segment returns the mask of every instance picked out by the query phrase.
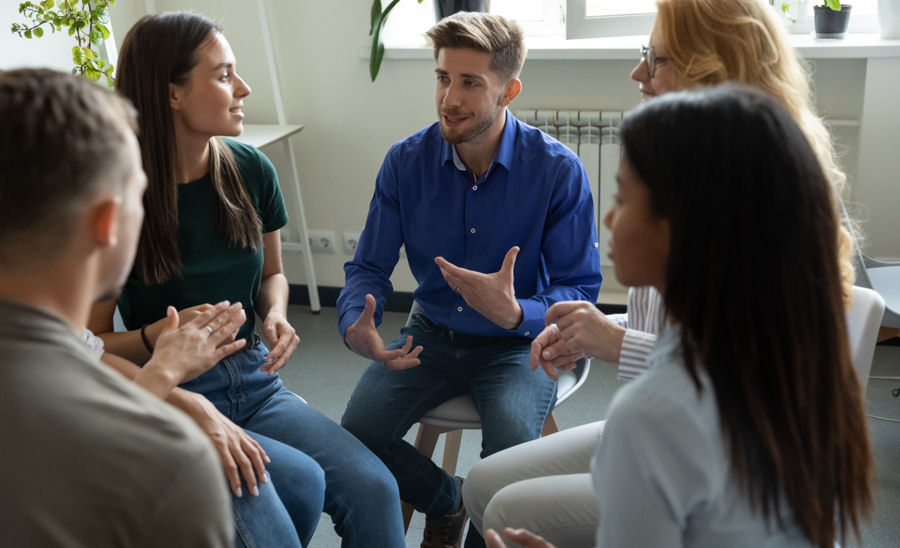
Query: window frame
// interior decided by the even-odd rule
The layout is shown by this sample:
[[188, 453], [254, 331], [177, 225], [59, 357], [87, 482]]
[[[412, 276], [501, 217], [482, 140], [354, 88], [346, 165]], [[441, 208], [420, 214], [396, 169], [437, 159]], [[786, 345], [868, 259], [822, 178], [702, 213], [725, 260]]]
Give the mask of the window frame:
[[567, 40], [575, 39], [638, 35], [650, 35], [657, 12], [623, 15], [613, 15], [589, 17], [586, 14], [586, 0], [566, 0], [566, 32], [565, 36]]

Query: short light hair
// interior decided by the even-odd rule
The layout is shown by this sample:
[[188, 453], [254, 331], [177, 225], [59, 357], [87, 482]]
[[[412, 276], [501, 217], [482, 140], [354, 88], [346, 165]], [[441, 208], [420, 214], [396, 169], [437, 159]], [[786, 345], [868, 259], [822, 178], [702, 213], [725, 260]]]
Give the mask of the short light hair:
[[433, 42], [435, 60], [442, 48], [466, 48], [489, 53], [491, 58], [490, 67], [504, 82], [519, 77], [527, 53], [522, 29], [513, 21], [497, 15], [475, 12], [459, 12], [443, 19], [425, 33]]
[[29, 249], [38, 254], [50, 251], [47, 247], [57, 244], [70, 232], [81, 207], [103, 189], [121, 186], [133, 166], [128, 162], [127, 134], [136, 131], [136, 114], [128, 101], [116, 93], [79, 77], [46, 69], [19, 69], [0, 73], [0, 146], [0, 261], [15, 261], [13, 249]]

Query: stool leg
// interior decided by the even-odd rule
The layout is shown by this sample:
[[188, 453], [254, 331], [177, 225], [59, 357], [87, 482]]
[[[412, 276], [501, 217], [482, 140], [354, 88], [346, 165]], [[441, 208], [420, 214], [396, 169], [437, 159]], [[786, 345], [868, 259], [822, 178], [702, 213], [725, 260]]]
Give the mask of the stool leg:
[[543, 426], [542, 431], [542, 436], [550, 435], [559, 431], [559, 428], [557, 422], [553, 413], [551, 413], [547, 418]]
[[455, 476], [461, 442], [462, 430], [456, 429], [446, 433], [445, 440], [444, 454], [442, 464], [443, 469], [451, 476]]

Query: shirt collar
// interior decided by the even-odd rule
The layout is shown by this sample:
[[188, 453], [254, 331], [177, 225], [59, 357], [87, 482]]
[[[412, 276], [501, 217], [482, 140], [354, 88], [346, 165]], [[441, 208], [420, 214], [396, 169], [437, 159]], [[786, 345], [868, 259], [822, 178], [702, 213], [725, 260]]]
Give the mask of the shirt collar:
[[[491, 169], [494, 164], [500, 164], [509, 170], [513, 160], [513, 155], [518, 126], [518, 121], [507, 108], [505, 112], [506, 119], [498, 150], [492, 163]], [[467, 168], [459, 156], [454, 146], [442, 138], [441, 161], [442, 166], [451, 160], [459, 171], [467, 171]]]

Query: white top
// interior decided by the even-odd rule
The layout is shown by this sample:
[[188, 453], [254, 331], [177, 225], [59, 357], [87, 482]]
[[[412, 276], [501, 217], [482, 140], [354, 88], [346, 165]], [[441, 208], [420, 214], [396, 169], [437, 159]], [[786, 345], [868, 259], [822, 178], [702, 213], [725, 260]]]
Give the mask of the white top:
[[789, 505], [783, 500], [780, 505], [784, 528], [779, 530], [774, 521], [767, 523], [759, 513], [751, 511], [748, 500], [731, 474], [725, 441], [721, 434], [718, 413], [709, 378], [701, 366], [697, 368], [703, 389], [699, 396], [682, 360], [679, 327], [669, 327], [660, 336], [648, 360], [649, 370], [638, 379], [620, 389], [613, 399], [603, 434], [591, 465], [592, 477], [599, 505], [600, 522], [596, 536], [597, 546], [602, 548], [643, 546], [704, 548], [709, 547], [811, 547], [795, 521]]
[[623, 314], [609, 315], [611, 320], [627, 329], [621, 346], [618, 376], [619, 380], [632, 380], [647, 370], [646, 358], [654, 347], [657, 336], [665, 327], [666, 315], [665, 307], [662, 297], [653, 287], [631, 287], [628, 292], [627, 313]]

